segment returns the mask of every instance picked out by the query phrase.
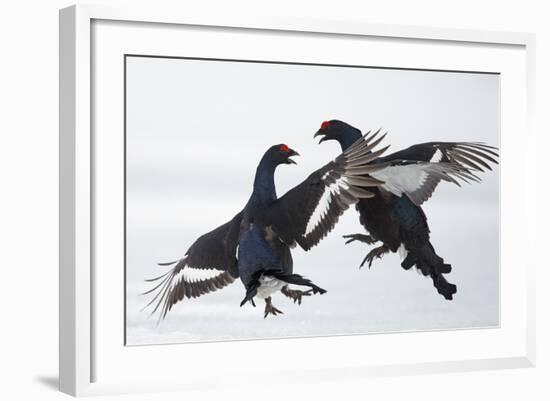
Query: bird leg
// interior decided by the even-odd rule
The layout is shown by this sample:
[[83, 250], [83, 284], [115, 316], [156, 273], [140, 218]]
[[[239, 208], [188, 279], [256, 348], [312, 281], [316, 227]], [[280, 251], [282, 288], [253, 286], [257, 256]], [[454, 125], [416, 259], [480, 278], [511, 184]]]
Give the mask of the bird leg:
[[302, 296], [311, 296], [311, 292], [314, 290], [310, 289], [306, 291], [298, 290], [293, 290], [288, 287], [288, 285], [286, 285], [282, 287], [281, 292], [286, 296], [290, 298], [294, 301], [295, 304], [297, 301], [300, 306], [302, 301]]
[[350, 234], [348, 235], [344, 235], [343, 238], [348, 239], [345, 244], [348, 244], [354, 241], [357, 241], [366, 243], [370, 245], [375, 243], [378, 241], [369, 235], [361, 234]]
[[271, 297], [265, 298], [265, 300], [266, 305], [264, 312], [264, 320], [268, 315], [269, 314], [273, 314], [275, 317], [279, 312], [279, 314], [283, 314], [283, 312], [274, 307], [271, 300]]
[[362, 262], [360, 266], [361, 269], [368, 260], [368, 268], [370, 269], [373, 262], [375, 258], [376, 258], [380, 259], [383, 255], [389, 252], [391, 250], [385, 245], [383, 245], [378, 247], [371, 250], [365, 257]]

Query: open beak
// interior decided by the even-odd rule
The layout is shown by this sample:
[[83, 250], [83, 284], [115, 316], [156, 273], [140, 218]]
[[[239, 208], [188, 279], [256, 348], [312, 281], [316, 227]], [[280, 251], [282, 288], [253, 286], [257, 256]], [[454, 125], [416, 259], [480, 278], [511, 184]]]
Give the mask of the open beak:
[[293, 149], [289, 149], [289, 154], [288, 159], [287, 159], [289, 164], [297, 164], [294, 160], [290, 159], [290, 157], [295, 156], [300, 156], [298, 152], [294, 151]]
[[327, 140], [326, 134], [325, 130], [321, 128], [314, 134], [314, 138], [319, 137], [317, 136], [322, 136], [320, 140], [319, 139], [319, 144]]

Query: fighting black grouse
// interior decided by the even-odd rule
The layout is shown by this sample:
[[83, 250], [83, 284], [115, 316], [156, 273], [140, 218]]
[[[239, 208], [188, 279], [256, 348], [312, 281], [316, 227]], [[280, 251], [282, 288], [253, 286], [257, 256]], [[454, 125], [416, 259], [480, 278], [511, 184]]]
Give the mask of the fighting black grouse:
[[[282, 164], [295, 164], [291, 157], [299, 154], [283, 144], [270, 147], [263, 156], [257, 168], [252, 193], [245, 207], [228, 222], [198, 238], [191, 246], [183, 258], [174, 262], [161, 264], [173, 266], [167, 273], [147, 281], [159, 281], [156, 285], [146, 293], [156, 293], [147, 306], [155, 304], [152, 314], [160, 308], [160, 317], [164, 318], [175, 304], [185, 298], [196, 297], [223, 288], [239, 277], [247, 291], [241, 305], [249, 301], [254, 305], [254, 297], [265, 300], [264, 315], [282, 313], [272, 305], [271, 295], [279, 290], [285, 295], [300, 303], [302, 296], [326, 291], [294, 272], [290, 249], [297, 244], [307, 251], [314, 246], [332, 230], [342, 213], [352, 204], [374, 194], [363, 188], [379, 186], [382, 181], [369, 177], [369, 173], [378, 170], [380, 166], [367, 164], [382, 154], [386, 148], [375, 151], [374, 147], [381, 141], [370, 142], [370, 138], [360, 136], [338, 157], [313, 173], [300, 184], [290, 190], [283, 197], [277, 197], [274, 181], [275, 168]], [[187, 269], [208, 269], [220, 272], [207, 279], [193, 280], [186, 276]], [[310, 287], [308, 291], [289, 289], [289, 284]]]
[[[382, 245], [370, 251], [362, 261], [361, 266], [368, 262], [369, 268], [375, 258], [380, 258], [386, 253], [399, 251], [405, 257], [400, 266], [407, 270], [415, 265], [425, 276], [430, 276], [437, 291], [450, 301], [457, 290], [455, 285], [448, 282], [442, 274], [451, 272], [451, 265], [446, 263], [435, 251], [430, 241], [430, 231], [425, 213], [420, 205], [429, 198], [441, 180], [449, 181], [460, 186], [458, 179], [468, 182], [481, 180], [474, 172], [482, 172], [491, 169], [489, 163], [498, 164], [496, 148], [482, 143], [472, 142], [431, 142], [419, 144], [374, 160], [370, 164], [383, 164], [388, 167], [370, 174], [385, 183], [371, 190], [376, 196], [366, 199], [361, 199], [356, 205], [360, 218], [360, 222], [370, 235], [360, 234], [346, 235], [347, 243], [358, 241], [371, 244], [381, 241]], [[344, 151], [363, 135], [360, 130], [340, 120], [324, 121], [314, 137], [321, 137], [319, 143], [330, 140], [337, 140]], [[460, 168], [452, 174], [441, 174], [441, 165]]]

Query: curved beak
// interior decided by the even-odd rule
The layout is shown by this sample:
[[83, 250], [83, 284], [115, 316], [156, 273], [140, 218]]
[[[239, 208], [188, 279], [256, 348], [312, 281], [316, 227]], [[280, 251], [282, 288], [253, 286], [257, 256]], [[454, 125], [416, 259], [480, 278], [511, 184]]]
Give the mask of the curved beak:
[[289, 158], [295, 156], [300, 156], [300, 154], [294, 150], [293, 149], [289, 149], [289, 154], [288, 159], [287, 159], [289, 164], [298, 164], [292, 159]]
[[323, 136], [322, 137], [319, 141], [319, 144], [327, 140], [326, 134], [325, 130], [321, 128], [315, 133], [313, 137], [315, 138], [319, 136]]

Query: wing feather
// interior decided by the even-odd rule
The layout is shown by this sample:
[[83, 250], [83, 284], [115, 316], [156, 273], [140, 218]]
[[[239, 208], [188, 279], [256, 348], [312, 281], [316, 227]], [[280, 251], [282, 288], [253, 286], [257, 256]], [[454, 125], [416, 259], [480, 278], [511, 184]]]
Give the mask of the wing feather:
[[[459, 153], [472, 161], [485, 169], [490, 170], [490, 166], [487, 162], [498, 164], [497, 160], [499, 156], [497, 152], [498, 148], [483, 143], [473, 142], [427, 142], [411, 146], [411, 147], [393, 153], [381, 158], [383, 162], [402, 160], [432, 162], [433, 157], [439, 152], [442, 154], [441, 162], [448, 162], [452, 153]], [[470, 157], [472, 155], [478, 159]]]
[[[394, 186], [390, 192], [397, 194], [405, 193], [412, 200], [419, 205], [429, 199], [440, 181], [448, 181], [460, 186], [457, 179], [464, 182], [480, 182], [481, 180], [474, 172], [484, 172], [492, 169], [490, 164], [498, 164], [498, 148], [480, 142], [429, 142], [415, 145], [380, 158], [377, 163], [386, 163], [385, 167], [368, 174], [372, 177], [386, 181], [386, 187]], [[399, 169], [389, 170], [387, 163], [393, 166], [402, 164]], [[398, 185], [401, 180], [408, 180], [407, 184]], [[389, 173], [393, 170], [393, 175]]]
[[410, 198], [415, 204], [420, 205], [431, 197], [436, 187], [440, 181], [445, 181], [461, 186], [457, 178], [468, 183], [479, 180], [469, 169], [457, 163], [447, 162], [434, 163], [424, 162], [398, 161], [388, 166], [384, 169], [372, 174], [375, 178], [385, 182], [380, 186], [385, 190], [392, 193], [397, 196], [401, 196], [404, 194]]
[[370, 132], [361, 138], [335, 159], [313, 173], [300, 184], [290, 190], [270, 207], [267, 213], [267, 224], [271, 225], [283, 241], [287, 244], [298, 243], [304, 250], [308, 250], [317, 244], [333, 229], [343, 212], [360, 199], [375, 196], [365, 188], [381, 186], [384, 182], [369, 175], [373, 171], [378, 171], [386, 166], [385, 164], [377, 165], [370, 164], [386, 151], [387, 147], [377, 150], [373, 148], [381, 142], [385, 134], [375, 139], [379, 135], [380, 130], [369, 137]]
[[[242, 211], [230, 221], [210, 232], [198, 238], [187, 251], [185, 257], [174, 262], [164, 263], [159, 263], [160, 266], [173, 266], [170, 270], [157, 277], [145, 281], [150, 282], [155, 282], [155, 286], [142, 294], [154, 294], [153, 298], [147, 303], [144, 308], [154, 305], [151, 315], [160, 310], [159, 320], [164, 318], [174, 305], [185, 298], [195, 298], [223, 288], [233, 282], [238, 276], [236, 252], [242, 216]], [[209, 273], [210, 277], [192, 278], [190, 273], [203, 271], [202, 276]]]

